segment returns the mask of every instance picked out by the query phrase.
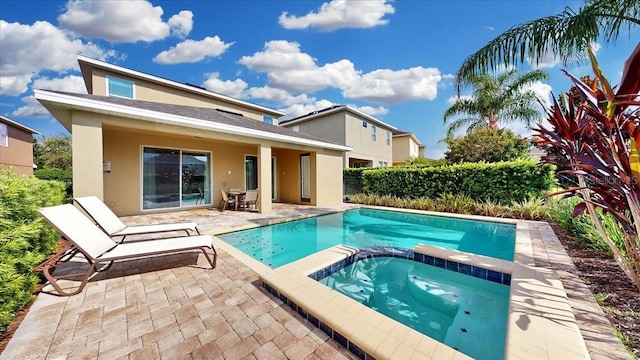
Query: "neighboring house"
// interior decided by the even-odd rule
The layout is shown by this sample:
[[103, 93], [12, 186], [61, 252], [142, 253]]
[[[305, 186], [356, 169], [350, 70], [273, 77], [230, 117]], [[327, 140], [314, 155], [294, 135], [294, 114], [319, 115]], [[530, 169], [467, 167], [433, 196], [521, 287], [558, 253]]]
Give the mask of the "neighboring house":
[[343, 167], [379, 167], [392, 165], [392, 133], [396, 128], [346, 105], [336, 105], [325, 109], [312, 112], [306, 115], [280, 122], [281, 126], [303, 133], [320, 137], [345, 146], [351, 147], [353, 149], [344, 153]]
[[74, 196], [97, 195], [120, 216], [190, 208], [218, 206], [221, 199], [220, 191], [232, 188], [259, 189], [258, 210], [263, 213], [271, 212], [272, 201], [323, 206], [342, 202], [342, 157], [349, 147], [273, 125], [284, 113], [198, 88], [80, 56], [78, 60], [89, 95], [54, 91], [34, 90], [35, 96], [71, 134], [73, 147], [73, 182]]
[[396, 130], [392, 132], [393, 139], [392, 143], [393, 151], [393, 165], [397, 165], [410, 159], [414, 159], [418, 157], [424, 157], [425, 146], [421, 143], [413, 133]]
[[18, 173], [26, 175], [33, 175], [34, 164], [33, 160], [33, 135], [38, 133], [38, 132], [3, 116], [0, 116], [0, 167], [11, 167]]

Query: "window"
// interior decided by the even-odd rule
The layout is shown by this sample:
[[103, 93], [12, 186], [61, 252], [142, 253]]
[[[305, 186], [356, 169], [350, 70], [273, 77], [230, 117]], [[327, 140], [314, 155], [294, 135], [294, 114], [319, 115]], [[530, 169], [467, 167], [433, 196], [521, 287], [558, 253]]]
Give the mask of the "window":
[[368, 123], [365, 121], [363, 121], [362, 124], [363, 128], [367, 128], [368, 127]]
[[375, 125], [372, 125], [372, 133], [371, 135], [372, 141], [376, 141], [377, 137], [377, 129]]
[[386, 167], [388, 166], [388, 162], [384, 161], [379, 161], [378, 163], [378, 167]]
[[4, 147], [8, 147], [8, 125], [3, 123], [0, 123], [0, 146]]
[[210, 177], [210, 153], [173, 149], [151, 148], [144, 147], [143, 152], [142, 177], [143, 189], [142, 210], [188, 207], [190, 206], [211, 204]]
[[[258, 157], [253, 155], [245, 155], [245, 189], [250, 190], [258, 189]], [[276, 158], [272, 157], [271, 162], [271, 180], [272, 196], [272, 200], [275, 200], [275, 192], [276, 188], [275, 177], [276, 173], [275, 168], [275, 159]]]
[[296, 125], [291, 128], [293, 131], [299, 132], [299, 127], [300, 126]]
[[386, 144], [389, 145], [391, 144], [391, 132], [387, 131], [386, 134]]
[[108, 89], [108, 95], [133, 99], [134, 97], [134, 83], [130, 81], [120, 79], [112, 77], [107, 77]]
[[274, 122], [274, 121], [273, 117], [267, 115], [263, 115], [263, 122], [265, 123], [272, 124], [273, 126]]

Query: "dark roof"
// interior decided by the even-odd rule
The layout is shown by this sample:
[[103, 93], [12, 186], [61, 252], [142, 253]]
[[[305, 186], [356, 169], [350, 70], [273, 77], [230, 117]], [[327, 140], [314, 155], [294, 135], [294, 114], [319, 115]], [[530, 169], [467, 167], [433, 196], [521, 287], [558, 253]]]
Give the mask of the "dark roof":
[[405, 135], [410, 134], [412, 133], [404, 131], [398, 130], [392, 130], [392, 135]]
[[73, 93], [49, 90], [49, 92], [62, 94], [84, 99], [131, 107], [145, 110], [154, 111], [218, 123], [246, 128], [254, 130], [289, 136], [303, 139], [341, 145], [334, 142], [314, 136], [294, 131], [290, 129], [262, 122], [258, 120], [248, 118], [235, 113], [220, 109], [205, 108], [153, 102], [115, 97]]

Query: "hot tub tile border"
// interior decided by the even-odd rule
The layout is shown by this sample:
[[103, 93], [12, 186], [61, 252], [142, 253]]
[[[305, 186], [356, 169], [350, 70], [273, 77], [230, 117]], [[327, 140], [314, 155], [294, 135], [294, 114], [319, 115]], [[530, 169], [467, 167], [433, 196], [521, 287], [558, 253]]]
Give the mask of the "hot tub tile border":
[[311, 278], [318, 281], [362, 259], [385, 256], [410, 260], [445, 269], [463, 274], [509, 286], [511, 283], [511, 275], [477, 266], [462, 263], [451, 260], [414, 252], [413, 250], [393, 247], [369, 247], [360, 249], [359, 252], [308, 275]]

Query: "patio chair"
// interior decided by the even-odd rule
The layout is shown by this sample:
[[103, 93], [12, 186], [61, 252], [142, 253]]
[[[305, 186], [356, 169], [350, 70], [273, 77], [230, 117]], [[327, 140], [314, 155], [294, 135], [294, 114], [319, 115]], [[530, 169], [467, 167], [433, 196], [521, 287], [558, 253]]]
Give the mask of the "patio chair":
[[[71, 242], [75, 251], [81, 253], [89, 263], [88, 269], [84, 272], [70, 274], [54, 275], [54, 269], [62, 263], [60, 262], [45, 265], [43, 271], [45, 277], [59, 294], [63, 296], [69, 296], [77, 294], [82, 291], [91, 276], [95, 273], [107, 270], [116, 261], [145, 258], [153, 256], [179, 253], [191, 251], [201, 251], [212, 268], [216, 267], [217, 253], [213, 246], [211, 235], [198, 235], [125, 243], [116, 243], [112, 239], [77, 208], [70, 204], [66, 204], [42, 208], [38, 211], [61, 235], [65, 239]], [[63, 278], [76, 278], [81, 275], [81, 282], [78, 288], [74, 291], [67, 292], [61, 288], [57, 281]], [[72, 257], [69, 257], [61, 262], [69, 261]], [[101, 264], [106, 266], [100, 268]]]
[[128, 226], [125, 224], [96, 196], [81, 197], [74, 198], [75, 203], [79, 205], [82, 210], [107, 234], [111, 237], [122, 236], [121, 242], [123, 242], [127, 236], [179, 231], [185, 231], [187, 235], [191, 235], [195, 231], [199, 236], [200, 232], [197, 228], [197, 223], [190, 222], [186, 223], [179, 223], [159, 224]]
[[245, 195], [242, 200], [242, 206], [246, 212], [249, 206], [257, 208], [258, 192], [257, 188], [256, 190], [247, 190]]
[[229, 198], [226, 192], [222, 189], [220, 189], [220, 192], [222, 197], [219, 206], [222, 212], [230, 205], [234, 205], [235, 207], [236, 202], [236, 198]]

